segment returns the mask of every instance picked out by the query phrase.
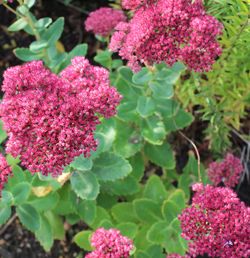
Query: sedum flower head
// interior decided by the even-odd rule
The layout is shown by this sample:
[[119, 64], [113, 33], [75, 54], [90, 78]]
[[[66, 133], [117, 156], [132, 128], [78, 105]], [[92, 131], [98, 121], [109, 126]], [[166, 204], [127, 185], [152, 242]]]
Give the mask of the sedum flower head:
[[100, 228], [96, 230], [92, 236], [91, 240], [91, 244], [95, 249], [94, 251], [88, 254], [85, 258], [127, 258], [130, 256], [130, 252], [133, 248], [133, 245], [132, 240], [128, 239], [128, 238], [121, 235], [119, 230], [113, 229], [105, 230], [104, 228]]
[[116, 30], [111, 39], [110, 48], [113, 52], [118, 52], [122, 58], [128, 60], [128, 65], [135, 71], [139, 71], [142, 64], [149, 65], [164, 62], [171, 66], [177, 61], [181, 61], [187, 65], [191, 69], [198, 72], [210, 70], [213, 63], [217, 56], [221, 55], [221, 49], [215, 38], [222, 32], [222, 24], [217, 21], [214, 17], [207, 15], [201, 1], [197, 0], [192, 4], [192, 0], [159, 0], [157, 1], [147, 1], [136, 10], [132, 19], [128, 22], [123, 22], [117, 25]]
[[99, 122], [98, 113], [106, 117], [110, 117], [116, 113], [116, 107], [120, 100], [120, 96], [113, 87], [110, 86], [108, 70], [90, 65], [88, 61], [82, 57], [75, 57], [70, 65], [57, 76], [43, 66], [42, 61], [32, 61], [21, 66], [17, 66], [7, 69], [4, 74], [3, 91], [5, 92], [3, 100], [0, 106], [0, 114], [9, 138], [7, 144], [7, 152], [12, 154], [15, 157], [20, 156], [23, 166], [27, 167], [31, 172], [41, 172], [45, 175], [50, 173], [54, 176], [61, 174], [63, 167], [67, 165], [77, 156], [81, 154], [89, 156], [91, 150], [95, 150], [97, 144], [93, 135], [96, 126]]
[[226, 187], [235, 187], [238, 183], [241, 175], [243, 171], [243, 167], [241, 162], [239, 158], [236, 157], [232, 154], [228, 153], [225, 158], [225, 159], [220, 162], [214, 162], [210, 163], [208, 170], [208, 175], [211, 181], [216, 185], [220, 184], [222, 181]]
[[8, 178], [12, 173], [12, 171], [5, 158], [1, 153], [0, 155], [0, 195], [1, 197], [1, 192], [3, 189], [5, 184], [8, 180]]
[[201, 187], [193, 187], [197, 191], [194, 195], [191, 206], [185, 209], [179, 217], [180, 222], [181, 220], [182, 235], [185, 239], [190, 240], [189, 247], [189, 256], [194, 257], [206, 254], [212, 257], [219, 257], [224, 258], [228, 257], [232, 258], [243, 257], [247, 258], [250, 254], [250, 208], [245, 206], [245, 204], [239, 200], [235, 193], [230, 188], [222, 187], [215, 187], [209, 185]]
[[85, 28], [87, 31], [91, 31], [96, 34], [105, 37], [111, 34], [111, 33], [119, 22], [124, 22], [126, 21], [126, 17], [122, 11], [111, 8], [106, 7], [102, 7], [95, 11], [91, 12], [85, 22]]

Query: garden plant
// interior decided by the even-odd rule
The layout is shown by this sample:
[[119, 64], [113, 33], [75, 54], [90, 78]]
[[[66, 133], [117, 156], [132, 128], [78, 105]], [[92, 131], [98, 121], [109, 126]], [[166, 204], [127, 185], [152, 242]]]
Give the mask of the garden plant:
[[11, 24], [7, 24], [6, 31], [12, 35], [28, 35], [28, 44], [20, 46], [18, 41], [11, 54], [16, 61], [16, 65], [8, 65], [1, 76], [0, 129], [0, 240], [10, 225], [17, 221], [34, 236], [44, 250], [44, 254], [49, 255], [56, 242], [70, 238], [70, 244], [77, 246], [77, 253], [65, 257], [108, 258], [172, 258], [187, 257], [250, 258], [250, 113], [250, 0], [135, 0], [93, 1], [88, 5], [82, 1], [57, 1], [60, 5], [80, 12], [85, 17], [73, 22], [81, 23], [81, 29], [89, 38], [88, 43], [82, 40], [69, 49], [64, 43], [63, 36], [67, 16], [55, 19], [44, 17], [37, 11], [47, 1], [31, 0], [0, 0], [0, 10], [13, 17]]

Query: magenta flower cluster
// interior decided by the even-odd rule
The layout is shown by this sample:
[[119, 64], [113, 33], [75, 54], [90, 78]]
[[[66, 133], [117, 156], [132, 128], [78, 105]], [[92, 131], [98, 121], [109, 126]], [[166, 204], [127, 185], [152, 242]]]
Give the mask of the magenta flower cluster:
[[5, 158], [1, 153], [0, 156], [0, 195], [1, 197], [1, 192], [3, 189], [5, 184], [8, 180], [8, 178], [11, 174], [12, 176], [12, 171]]
[[194, 187], [195, 193], [190, 207], [186, 208], [179, 217], [180, 222], [181, 220], [182, 236], [189, 241], [189, 257], [194, 257], [206, 254], [210, 257], [231, 258], [239, 258], [237, 257], [248, 258], [250, 255], [250, 208], [246, 207], [244, 203], [240, 201], [234, 191], [229, 188], [223, 187], [215, 187], [210, 185], [204, 186], [200, 184]]
[[133, 244], [131, 240], [126, 237], [122, 236], [119, 230], [113, 229], [106, 230], [103, 228], [98, 228], [93, 234], [91, 238], [91, 244], [95, 249], [94, 251], [88, 254], [85, 258], [126, 258], [130, 257], [130, 253], [133, 248]]
[[206, 14], [201, 0], [197, 0], [192, 3], [192, 0], [179, 0], [135, 1], [123, 0], [123, 6], [127, 8], [137, 8], [132, 19], [128, 22], [122, 22], [117, 25], [115, 34], [113, 34], [109, 48], [113, 51], [118, 53], [123, 59], [128, 60], [128, 65], [135, 71], [139, 71], [142, 64], [149, 65], [164, 62], [171, 66], [176, 62], [180, 61], [186, 64], [191, 69], [198, 72], [209, 71], [216, 58], [221, 54], [221, 49], [216, 39], [221, 32], [223, 27], [221, 23], [213, 17]]
[[98, 113], [108, 118], [116, 113], [116, 108], [121, 98], [116, 89], [110, 86], [109, 75], [108, 71], [102, 68], [90, 65], [88, 60], [83, 57], [75, 57], [70, 65], [61, 72], [60, 76], [55, 75], [49, 70], [44, 67], [42, 61], [32, 61], [21, 66], [17, 66], [7, 69], [4, 74], [4, 80], [2, 88], [5, 93], [3, 100], [0, 106], [0, 114], [9, 138], [7, 144], [6, 151], [16, 157], [20, 155], [22, 165], [28, 168], [32, 172], [41, 172], [45, 175], [50, 173], [54, 176], [61, 174], [64, 166], [68, 165], [77, 156], [81, 154], [88, 156], [91, 150], [95, 150], [97, 145], [93, 135], [96, 126], [99, 122]]
[[208, 170], [208, 175], [210, 180], [216, 185], [220, 184], [222, 182], [225, 186], [230, 187], [235, 187], [238, 183], [241, 175], [243, 171], [243, 167], [241, 162], [239, 158], [235, 157], [232, 153], [228, 153], [224, 159], [220, 162], [214, 162], [210, 163]]
[[86, 31], [91, 31], [96, 34], [105, 37], [110, 35], [116, 26], [119, 22], [124, 22], [126, 21], [126, 17], [122, 11], [111, 8], [106, 7], [102, 7], [95, 11], [91, 12], [85, 22], [85, 27]]

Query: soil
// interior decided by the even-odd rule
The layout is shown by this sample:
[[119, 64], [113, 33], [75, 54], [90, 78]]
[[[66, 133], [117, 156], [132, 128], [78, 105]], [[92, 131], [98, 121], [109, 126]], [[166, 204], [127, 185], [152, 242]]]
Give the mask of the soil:
[[[35, 238], [33, 234], [27, 230], [23, 228], [18, 219], [14, 218], [12, 222], [7, 227], [3, 226], [0, 230], [0, 258], [66, 258], [83, 257], [81, 249], [72, 242], [73, 236], [82, 229], [81, 225], [77, 225], [72, 227], [65, 223], [67, 235], [63, 241], [55, 241], [53, 248], [49, 253], [46, 253]], [[67, 52], [76, 45], [85, 42], [89, 45], [88, 56], [91, 60], [97, 46], [97, 42], [92, 34], [85, 32], [83, 24], [88, 12], [95, 10], [99, 7], [108, 5], [108, 0], [79, 0], [71, 1], [71, 5], [67, 6], [63, 4], [64, 0], [38, 0], [33, 11], [38, 18], [47, 16], [55, 19], [62, 16], [65, 17], [65, 29], [61, 40]], [[0, 85], [2, 81], [2, 74], [7, 67], [22, 63], [14, 55], [12, 51], [17, 45], [20, 47], [26, 47], [34, 40], [25, 33], [20, 32], [16, 33], [7, 32], [7, 28], [16, 17], [0, 5]], [[202, 160], [207, 164], [211, 161], [211, 154], [208, 150], [208, 142], [204, 140], [204, 136], [201, 132], [206, 128], [206, 124], [199, 121], [192, 124], [191, 128], [184, 130], [185, 135], [194, 140], [202, 156]], [[176, 133], [169, 140], [175, 142], [175, 152], [181, 154], [176, 156], [177, 160], [177, 171], [181, 171], [187, 161], [189, 149], [193, 149], [182, 136]], [[241, 185], [237, 190], [239, 196], [246, 204], [250, 205], [250, 185], [245, 177]], [[243, 153], [244, 148], [250, 148], [250, 143], [245, 142], [232, 132], [232, 139], [234, 152], [239, 153]], [[244, 120], [242, 129], [245, 133], [249, 133], [250, 125], [250, 117]], [[152, 164], [149, 170], [153, 170], [160, 174], [161, 170], [152, 167]], [[246, 165], [250, 171], [250, 162], [246, 162]]]

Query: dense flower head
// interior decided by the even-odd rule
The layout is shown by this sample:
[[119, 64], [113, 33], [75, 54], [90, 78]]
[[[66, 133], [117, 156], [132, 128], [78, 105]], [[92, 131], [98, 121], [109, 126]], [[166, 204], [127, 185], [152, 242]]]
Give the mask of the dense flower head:
[[222, 187], [216, 187], [208, 185], [207, 186], [199, 187], [194, 186], [195, 191], [197, 191], [194, 195], [191, 206], [185, 209], [179, 217], [180, 222], [181, 220], [182, 236], [189, 241], [189, 256], [194, 257], [206, 254], [212, 257], [219, 257], [224, 258], [228, 257], [232, 258], [243, 257], [247, 258], [250, 254], [250, 208], [245, 206], [245, 204], [239, 200], [236, 194], [230, 188]]
[[208, 175], [211, 181], [216, 185], [220, 184], [222, 181], [226, 187], [235, 187], [238, 183], [241, 175], [243, 171], [243, 167], [241, 162], [239, 158], [235, 157], [232, 153], [228, 153], [224, 159], [220, 162], [214, 162], [210, 163], [208, 170]]
[[85, 22], [85, 28], [87, 31], [91, 31], [98, 35], [104, 36], [105, 37], [111, 34], [111, 33], [119, 22], [124, 22], [126, 21], [126, 17], [122, 11], [111, 8], [106, 7], [102, 7], [95, 11], [91, 12]]
[[124, 9], [133, 10], [139, 8], [143, 6], [147, 6], [148, 5], [156, 2], [158, 0], [122, 0], [122, 6]]
[[8, 180], [8, 178], [11, 174], [12, 176], [12, 171], [5, 158], [1, 153], [0, 156], [0, 195], [1, 197], [1, 192], [3, 189], [5, 184]]
[[98, 113], [108, 118], [116, 113], [116, 107], [120, 100], [120, 96], [114, 88], [110, 86], [108, 72], [103, 68], [92, 66], [84, 57], [76, 57], [72, 60], [72, 64], [63, 70], [59, 76], [54, 74], [42, 65], [44, 64], [40, 61], [34, 61], [7, 69], [4, 74], [4, 79], [2, 88], [5, 93], [3, 100], [0, 106], [0, 114], [9, 138], [7, 144], [6, 151], [16, 157], [20, 155], [22, 165], [28, 168], [32, 172], [41, 172], [46, 175], [50, 173], [54, 176], [59, 175], [62, 171], [64, 166], [69, 164], [75, 157], [81, 154], [89, 156], [91, 150], [95, 150], [97, 143], [93, 135], [94, 130], [99, 122]]
[[91, 244], [95, 249], [94, 251], [88, 254], [85, 258], [126, 258], [130, 257], [130, 253], [133, 248], [133, 244], [131, 240], [126, 237], [122, 236], [119, 230], [113, 229], [106, 230], [103, 228], [98, 228], [93, 234], [91, 238]]
[[111, 39], [110, 48], [113, 52], [118, 52], [122, 58], [128, 60], [128, 65], [135, 71], [139, 71], [142, 64], [149, 65], [164, 62], [171, 66], [178, 61], [182, 61], [191, 69], [198, 72], [210, 70], [213, 63], [217, 56], [221, 55], [221, 49], [216, 38], [222, 31], [223, 26], [213, 16], [207, 15], [200, 0], [196, 0], [193, 4], [191, 0], [159, 0], [157, 1], [149, 1], [136, 10], [132, 19], [128, 22], [123, 22], [117, 25], [116, 30]]

